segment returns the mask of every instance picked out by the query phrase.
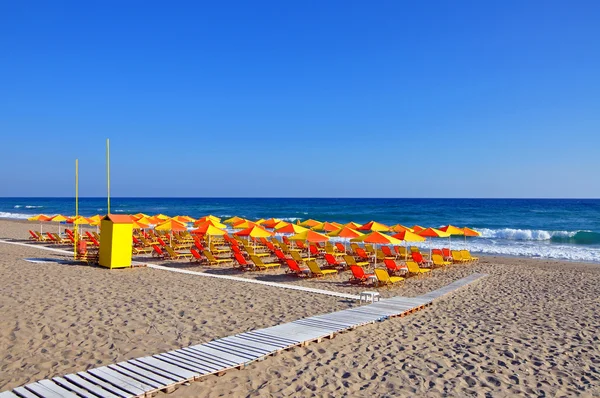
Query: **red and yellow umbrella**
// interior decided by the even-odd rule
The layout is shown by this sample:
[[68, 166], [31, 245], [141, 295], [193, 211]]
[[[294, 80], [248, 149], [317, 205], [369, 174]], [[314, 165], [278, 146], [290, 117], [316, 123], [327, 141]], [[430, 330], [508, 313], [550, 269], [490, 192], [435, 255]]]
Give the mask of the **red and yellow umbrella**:
[[375, 221], [371, 221], [356, 228], [356, 230], [361, 231], [369, 231], [386, 232], [390, 230], [390, 227]]

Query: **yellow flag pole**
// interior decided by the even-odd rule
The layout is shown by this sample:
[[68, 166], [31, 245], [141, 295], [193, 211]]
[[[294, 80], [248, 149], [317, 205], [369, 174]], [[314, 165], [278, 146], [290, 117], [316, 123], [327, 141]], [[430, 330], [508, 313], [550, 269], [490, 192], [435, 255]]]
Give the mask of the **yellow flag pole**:
[[110, 154], [109, 139], [107, 139], [106, 142], [106, 157], [107, 177], [107, 214], [110, 214]]
[[75, 162], [75, 219], [74, 232], [75, 230], [74, 237], [74, 258], [76, 261], [77, 257], [77, 249], [79, 236], [78, 223], [78, 187], [78, 159], [76, 159]]

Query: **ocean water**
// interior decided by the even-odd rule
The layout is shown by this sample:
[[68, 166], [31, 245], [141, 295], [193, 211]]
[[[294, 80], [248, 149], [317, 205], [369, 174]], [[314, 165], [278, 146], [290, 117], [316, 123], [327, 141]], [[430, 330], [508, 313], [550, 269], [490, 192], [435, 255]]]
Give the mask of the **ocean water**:
[[[136, 213], [201, 216], [211, 214], [221, 217], [239, 216], [252, 219], [273, 217], [289, 220], [313, 218], [322, 221], [336, 221], [342, 223], [353, 221], [362, 223], [374, 220], [387, 224], [401, 223], [408, 226], [416, 225], [438, 227], [449, 223], [461, 227], [466, 225], [482, 232], [482, 237], [474, 238], [431, 239], [420, 246], [427, 248], [451, 245], [452, 248], [468, 248], [478, 253], [561, 259], [579, 261], [600, 262], [600, 200], [590, 199], [583, 200], [525, 199], [387, 199], [249, 198], [111, 198], [111, 209], [113, 213]], [[0, 198], [0, 218], [27, 218], [34, 214], [75, 214], [74, 198]], [[80, 203], [80, 213], [86, 216], [106, 213], [106, 198], [81, 198]]]

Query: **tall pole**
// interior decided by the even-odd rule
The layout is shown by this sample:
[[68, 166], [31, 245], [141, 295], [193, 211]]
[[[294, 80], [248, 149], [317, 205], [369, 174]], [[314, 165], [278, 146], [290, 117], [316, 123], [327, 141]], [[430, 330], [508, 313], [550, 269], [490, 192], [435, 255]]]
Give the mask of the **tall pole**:
[[74, 259], [77, 259], [77, 251], [79, 235], [78, 224], [78, 168], [78, 159], [76, 159], [75, 162], [75, 219], [74, 232], [75, 230], [74, 237]]
[[106, 142], [106, 158], [107, 178], [107, 214], [110, 214], [110, 154], [109, 139], [107, 139]]

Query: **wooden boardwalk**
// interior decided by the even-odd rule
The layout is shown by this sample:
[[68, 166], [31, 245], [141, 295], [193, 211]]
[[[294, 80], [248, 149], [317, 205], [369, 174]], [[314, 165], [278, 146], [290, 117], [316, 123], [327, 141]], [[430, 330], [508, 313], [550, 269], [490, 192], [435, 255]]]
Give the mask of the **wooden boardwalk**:
[[1, 393], [0, 398], [78, 397], [101, 398], [147, 397], [158, 391], [172, 391], [177, 385], [197, 380], [210, 375], [220, 375], [231, 369], [241, 369], [255, 361], [259, 361], [293, 347], [302, 346], [328, 338], [332, 338], [337, 334], [364, 325], [383, 321], [389, 318], [403, 316], [424, 308], [435, 300], [483, 277], [483, 274], [473, 274], [441, 288], [424, 295], [412, 298], [402, 297], [395, 297], [359, 307], [306, 318], [263, 329], [251, 331], [164, 353], [130, 360], [77, 373], [36, 382]]

